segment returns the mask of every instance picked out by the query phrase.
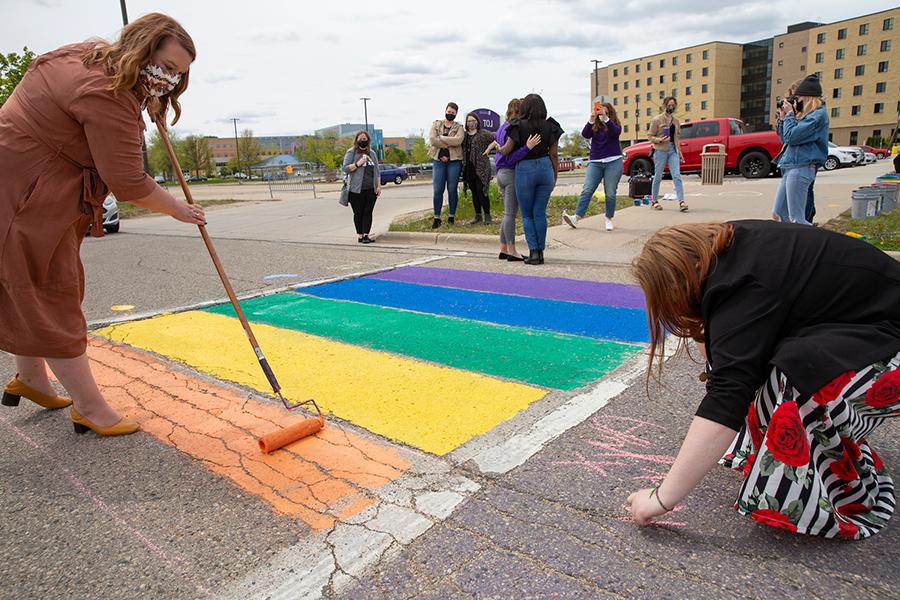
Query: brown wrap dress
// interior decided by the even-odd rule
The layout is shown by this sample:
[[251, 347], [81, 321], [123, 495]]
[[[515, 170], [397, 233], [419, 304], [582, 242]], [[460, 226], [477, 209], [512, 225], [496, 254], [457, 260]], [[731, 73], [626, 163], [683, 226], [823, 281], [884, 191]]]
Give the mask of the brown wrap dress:
[[84, 294], [84, 272], [78, 251], [89, 224], [95, 236], [102, 233], [102, 202], [110, 190], [122, 202], [147, 197], [157, 186], [143, 171], [141, 145], [144, 125], [138, 100], [132, 92], [109, 92], [110, 80], [100, 66], [84, 67], [82, 57], [91, 47], [91, 42], [66, 46], [36, 58], [8, 101], [0, 109], [0, 349], [16, 355], [71, 359], [86, 352], [86, 323], [81, 307]]

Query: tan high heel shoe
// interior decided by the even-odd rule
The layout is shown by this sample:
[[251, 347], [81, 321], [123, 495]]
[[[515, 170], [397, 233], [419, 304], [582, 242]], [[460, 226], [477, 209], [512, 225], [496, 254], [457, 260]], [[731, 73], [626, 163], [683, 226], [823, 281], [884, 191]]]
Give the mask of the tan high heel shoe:
[[102, 436], [116, 436], [132, 434], [140, 430], [139, 424], [134, 420], [127, 418], [123, 418], [117, 423], [111, 426], [105, 427], [101, 427], [93, 423], [79, 414], [73, 406], [70, 412], [71, 419], [76, 433], [81, 434], [91, 430]]
[[6, 385], [0, 403], [5, 406], [15, 407], [19, 405], [21, 397], [24, 397], [46, 409], [59, 409], [72, 405], [72, 400], [66, 397], [56, 396], [49, 396], [31, 388], [23, 383], [18, 377], [18, 372], [15, 377]]

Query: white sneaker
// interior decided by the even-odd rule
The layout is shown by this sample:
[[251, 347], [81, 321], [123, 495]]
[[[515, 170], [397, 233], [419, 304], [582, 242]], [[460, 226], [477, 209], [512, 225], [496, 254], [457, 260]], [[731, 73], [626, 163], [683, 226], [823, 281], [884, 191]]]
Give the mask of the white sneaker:
[[562, 219], [572, 228], [577, 228], [577, 216], [569, 215], [565, 210], [562, 215]]
[[606, 217], [605, 224], [606, 231], [613, 231], [614, 227], [612, 219]]

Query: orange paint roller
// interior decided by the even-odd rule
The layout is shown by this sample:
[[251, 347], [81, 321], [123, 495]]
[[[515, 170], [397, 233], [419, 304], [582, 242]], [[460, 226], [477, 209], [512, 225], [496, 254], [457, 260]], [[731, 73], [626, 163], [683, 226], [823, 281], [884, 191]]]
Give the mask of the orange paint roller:
[[258, 443], [261, 451], [267, 454], [308, 436], [316, 434], [324, 428], [325, 421], [323, 416], [320, 413], [317, 418], [308, 418], [282, 429], [274, 431], [259, 438]]

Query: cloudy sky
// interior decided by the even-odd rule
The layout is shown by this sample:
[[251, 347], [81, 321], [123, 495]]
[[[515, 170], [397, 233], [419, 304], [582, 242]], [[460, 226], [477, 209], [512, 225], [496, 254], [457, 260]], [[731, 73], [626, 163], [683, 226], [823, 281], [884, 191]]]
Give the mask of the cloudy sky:
[[[831, 22], [892, 8], [897, 2], [866, 0], [850, 2], [795, 0], [779, 3], [756, 0], [550, 0], [425, 2], [172, 0], [126, 0], [130, 19], [155, 10], [175, 17], [191, 34], [200, 53], [191, 70], [191, 86], [182, 99], [184, 111], [179, 131], [230, 137], [232, 116], [241, 118], [239, 126], [252, 128], [257, 135], [299, 134], [337, 123], [363, 121], [362, 95], [370, 97], [368, 117], [390, 137], [419, 132], [442, 115], [446, 101], [456, 101], [463, 111], [486, 106], [502, 113], [509, 98], [534, 91], [542, 94], [550, 111], [568, 131], [581, 127], [589, 106], [589, 76], [594, 58], [609, 63], [713, 40], [746, 42], [784, 32], [788, 24], [805, 21]], [[0, 52], [20, 51], [24, 45], [38, 53], [95, 36], [114, 39], [122, 25], [118, 0], [0, 0]]]

